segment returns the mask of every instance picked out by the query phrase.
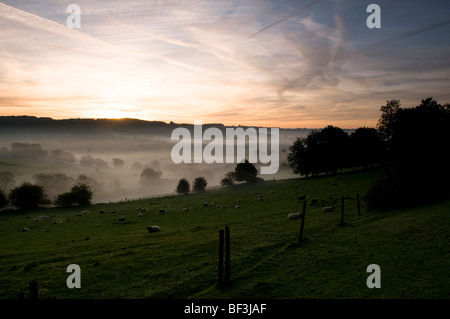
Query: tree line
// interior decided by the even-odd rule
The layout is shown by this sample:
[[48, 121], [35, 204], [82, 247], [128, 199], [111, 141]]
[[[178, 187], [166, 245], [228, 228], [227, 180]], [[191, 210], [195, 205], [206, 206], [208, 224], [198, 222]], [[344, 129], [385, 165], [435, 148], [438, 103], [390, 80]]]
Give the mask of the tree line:
[[380, 108], [381, 114], [376, 128], [361, 127], [350, 134], [345, 133], [342, 129], [330, 125], [321, 130], [313, 131], [304, 138], [298, 138], [289, 149], [288, 162], [294, 173], [307, 177], [322, 174], [333, 174], [346, 168], [379, 166], [379, 176], [366, 195], [366, 201], [370, 209], [388, 209], [428, 203], [435, 200], [450, 198], [450, 167], [448, 163], [448, 154], [450, 154], [450, 104], [441, 105], [431, 97], [421, 100], [420, 105], [410, 108], [405, 108], [401, 106], [400, 100], [389, 100]]

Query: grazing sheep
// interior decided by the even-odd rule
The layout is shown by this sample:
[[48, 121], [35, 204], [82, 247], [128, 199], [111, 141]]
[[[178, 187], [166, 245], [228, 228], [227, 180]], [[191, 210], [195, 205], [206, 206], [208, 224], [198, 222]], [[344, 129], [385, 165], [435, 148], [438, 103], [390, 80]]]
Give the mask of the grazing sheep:
[[143, 215], [144, 214], [140, 213], [139, 212], [138, 217], [143, 217]]
[[187, 208], [183, 208], [184, 211], [187, 212], [190, 210]]
[[258, 201], [262, 201], [262, 197], [260, 194], [257, 199]]
[[303, 195], [299, 195], [298, 198], [300, 200], [305, 200], [306, 199], [306, 195], [302, 194]]
[[89, 212], [85, 211], [84, 210], [83, 214], [87, 214]]
[[208, 207], [208, 203], [206, 202], [205, 201], [202, 205], [204, 206], [202, 207]]
[[105, 211], [101, 210], [100, 209], [99, 214], [104, 214], [104, 212]]
[[333, 212], [334, 210], [334, 206], [327, 206], [322, 208], [322, 212]]
[[148, 210], [144, 209], [139, 210], [142, 212], [146, 212]]
[[228, 207], [226, 205], [222, 205], [223, 210], [224, 209]]
[[140, 210], [140, 207], [137, 207], [136, 210]]
[[186, 202], [186, 205], [190, 205], [190, 202]]
[[80, 213], [77, 213], [76, 216], [82, 216], [84, 214]]
[[239, 206], [235, 206], [236, 209], [239, 209], [241, 207]]
[[25, 227], [20, 230], [23, 232], [30, 231], [30, 229], [26, 227]]
[[38, 218], [43, 219], [49, 219], [49, 216], [41, 216]]
[[270, 191], [270, 194], [275, 194], [275, 191]]
[[57, 224], [57, 221], [53, 221], [52, 224]]
[[40, 221], [36, 218], [33, 220], [36, 222]]
[[147, 229], [148, 233], [159, 232], [161, 231], [160, 227], [155, 225], [153, 226], [151, 226], [147, 227]]
[[159, 213], [165, 213], [165, 209], [159, 209]]
[[292, 213], [288, 215], [287, 218], [289, 220], [293, 220], [300, 219], [302, 217], [302, 213]]
[[123, 217], [119, 217], [118, 220], [120, 222], [125, 222], [126, 218], [126, 216], [121, 216]]
[[318, 202], [318, 198], [312, 198], [310, 202], [311, 205]]

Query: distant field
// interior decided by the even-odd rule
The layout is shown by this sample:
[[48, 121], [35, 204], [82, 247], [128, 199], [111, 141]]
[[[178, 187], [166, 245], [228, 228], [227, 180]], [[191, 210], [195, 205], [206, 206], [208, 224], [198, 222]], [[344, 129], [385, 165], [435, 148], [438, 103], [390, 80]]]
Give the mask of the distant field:
[[[384, 212], [368, 212], [362, 199], [361, 204], [362, 215], [357, 217], [356, 194], [363, 196], [376, 177], [376, 172], [358, 172], [336, 176], [263, 182], [258, 184], [239, 186], [183, 196], [171, 196], [128, 202], [95, 205], [88, 208], [52, 209], [0, 214], [0, 299], [16, 298], [17, 292], [24, 291], [28, 295], [29, 281], [38, 280], [41, 298], [261, 298], [450, 298], [450, 201], [418, 208]], [[222, 290], [217, 288], [218, 232], [226, 225], [231, 229], [231, 286]], [[302, 211], [298, 194], [305, 194], [308, 199], [303, 242], [296, 243], [301, 220], [287, 221], [287, 214]], [[81, 289], [68, 289], [66, 267], [70, 264], [78, 264], [81, 268]], [[381, 269], [381, 289], [368, 289], [366, 266], [377, 263]], [[340, 197], [345, 196], [345, 225], [340, 225]], [[161, 226], [161, 232], [148, 234], [145, 228], [150, 225]], [[321, 213], [322, 205], [336, 205], [335, 212]], [[202, 207], [203, 202], [216, 202], [218, 206]], [[310, 206], [309, 201], [313, 197], [319, 198], [319, 203]], [[141, 218], [137, 208], [146, 209]], [[126, 216], [126, 222], [117, 221], [120, 216]], [[41, 215], [50, 217], [35, 222]], [[28, 227], [31, 231], [21, 232], [22, 227]], [[157, 213], [161, 208], [165, 209], [165, 214]], [[262, 195], [263, 201], [257, 201], [258, 195]], [[190, 212], [182, 211], [185, 206]], [[88, 214], [76, 215], [84, 211]]]

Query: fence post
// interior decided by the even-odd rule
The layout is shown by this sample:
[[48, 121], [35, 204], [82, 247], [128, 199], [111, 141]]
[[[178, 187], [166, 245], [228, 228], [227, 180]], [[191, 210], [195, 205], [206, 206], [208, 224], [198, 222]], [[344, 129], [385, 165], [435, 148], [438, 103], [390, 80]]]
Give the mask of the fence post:
[[36, 281], [31, 281], [30, 284], [30, 298], [33, 299], [39, 299], [38, 290], [38, 282]]
[[224, 240], [224, 230], [221, 229], [219, 232], [219, 255], [218, 274], [218, 284], [219, 288], [223, 287], [223, 260]]
[[304, 200], [303, 203], [302, 215], [301, 219], [301, 223], [299, 236], [298, 241], [301, 242], [303, 234], [304, 225], [306, 210], [306, 200]]
[[358, 216], [362, 215], [361, 214], [360, 209], [360, 201], [359, 192], [357, 195], [357, 206]]
[[228, 226], [225, 226], [225, 277], [224, 282], [225, 280], [225, 285], [229, 284], [230, 280], [230, 230]]
[[341, 219], [340, 224], [343, 225], [344, 223], [344, 196], [341, 196]]

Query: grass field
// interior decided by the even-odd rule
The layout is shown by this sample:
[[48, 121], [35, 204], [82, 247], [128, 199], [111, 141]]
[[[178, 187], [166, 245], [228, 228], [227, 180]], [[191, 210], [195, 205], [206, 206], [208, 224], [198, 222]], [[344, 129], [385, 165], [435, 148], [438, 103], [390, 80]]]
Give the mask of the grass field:
[[[450, 298], [450, 282], [449, 240], [450, 232], [450, 201], [417, 208], [383, 212], [368, 212], [362, 199], [361, 204], [362, 215], [358, 217], [356, 207], [356, 194], [364, 194], [376, 177], [376, 171], [344, 174], [339, 180], [336, 176], [315, 178], [272, 181], [209, 191], [205, 193], [154, 198], [137, 201], [95, 205], [88, 208], [59, 208], [0, 214], [0, 299], [15, 298], [19, 291], [28, 292], [29, 281], [38, 280], [41, 298], [273, 298]], [[218, 233], [226, 225], [230, 227], [231, 239], [231, 285], [225, 289], [217, 289]], [[297, 242], [301, 220], [287, 220], [287, 214], [301, 211], [302, 202], [297, 198], [300, 193], [319, 198], [319, 203], [307, 206], [303, 242]], [[78, 264], [81, 269], [81, 289], [69, 289], [66, 285], [67, 274], [66, 269], [69, 264]], [[381, 269], [381, 289], [369, 289], [365, 282], [370, 274], [365, 271], [369, 264], [378, 264]], [[340, 197], [345, 196], [345, 225], [340, 225]], [[146, 228], [150, 225], [157, 225], [162, 228], [160, 233], [147, 233]], [[327, 214], [321, 211], [322, 205], [336, 205], [335, 211]], [[203, 202], [216, 202], [219, 206], [202, 207]], [[125, 222], [117, 221], [122, 215], [127, 217]], [[146, 208], [140, 218], [138, 208]], [[28, 227], [31, 231], [21, 232], [22, 227]], [[166, 213], [158, 213], [159, 208], [164, 208]], [[257, 201], [258, 195], [262, 195], [263, 201]], [[85, 210], [87, 214], [76, 215]], [[182, 211], [187, 206], [190, 212]]]

